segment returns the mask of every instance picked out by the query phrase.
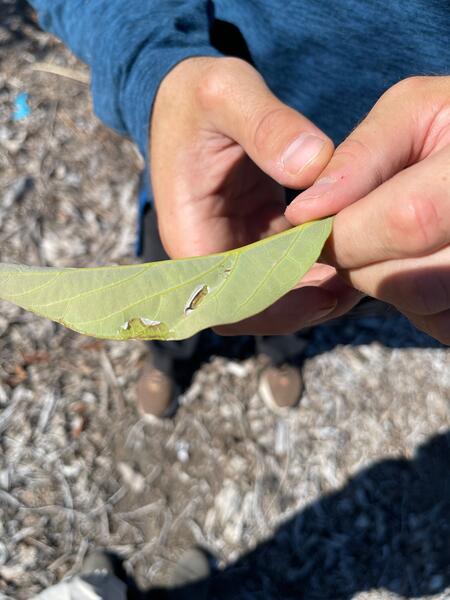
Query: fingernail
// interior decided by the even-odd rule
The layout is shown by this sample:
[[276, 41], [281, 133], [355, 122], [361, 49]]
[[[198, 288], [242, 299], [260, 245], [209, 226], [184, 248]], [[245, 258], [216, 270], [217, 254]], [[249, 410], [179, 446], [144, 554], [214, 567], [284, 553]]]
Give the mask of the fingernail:
[[315, 135], [307, 133], [302, 133], [297, 139], [292, 142], [284, 152], [281, 159], [282, 164], [284, 169], [291, 174], [296, 175], [306, 167], [320, 152], [325, 144], [324, 140]]
[[296, 206], [308, 200], [315, 200], [323, 195], [337, 180], [335, 177], [322, 177], [315, 182], [312, 186], [300, 194], [291, 202], [291, 206]]
[[331, 176], [327, 176], [317, 180], [312, 186], [300, 194], [296, 199], [305, 200], [313, 199], [318, 198], [326, 191], [328, 187], [335, 183], [336, 183], [337, 179]]

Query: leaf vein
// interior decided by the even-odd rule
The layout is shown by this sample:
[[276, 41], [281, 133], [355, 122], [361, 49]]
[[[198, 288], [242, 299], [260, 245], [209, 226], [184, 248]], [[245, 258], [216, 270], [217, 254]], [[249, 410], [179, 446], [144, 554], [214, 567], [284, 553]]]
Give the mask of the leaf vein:
[[[49, 280], [48, 280], [42, 284], [37, 286], [36, 287], [17, 294], [9, 295], [8, 296], [9, 299], [13, 299], [12, 298], [16, 299], [25, 295], [39, 291], [43, 289], [52, 283], [60, 276], [65, 272], [63, 271], [59, 271]], [[40, 306], [38, 305], [33, 305], [36, 306]]]
[[[146, 272], [146, 269], [141, 268], [138, 272], [130, 276], [120, 280], [107, 285], [95, 288], [90, 289], [75, 295], [63, 298], [59, 298], [58, 300], [48, 303], [34, 304], [32, 306], [44, 308], [58, 304], [65, 301], [72, 302], [81, 298], [85, 298], [87, 296], [96, 292], [102, 292], [106, 290], [111, 289], [121, 284], [125, 283], [134, 279]], [[63, 270], [59, 273], [65, 273]]]
[[196, 275], [190, 279], [174, 286], [142, 298], [140, 300], [120, 309], [101, 318], [84, 321], [77, 321], [78, 326], [93, 323], [98, 323], [107, 320], [116, 315], [153, 298], [174, 291], [183, 287], [186, 285], [204, 277], [219, 267], [224, 263], [227, 257], [225, 256], [221, 261], [202, 273]]
[[265, 284], [269, 277], [285, 258], [287, 254], [288, 255], [294, 244], [298, 239], [302, 232], [302, 230], [300, 230], [297, 235], [293, 237], [293, 239], [282, 255], [277, 259], [270, 269], [269, 269], [260, 282], [256, 287], [251, 295], [241, 304], [239, 308], [241, 309], [252, 300], [264, 284]]

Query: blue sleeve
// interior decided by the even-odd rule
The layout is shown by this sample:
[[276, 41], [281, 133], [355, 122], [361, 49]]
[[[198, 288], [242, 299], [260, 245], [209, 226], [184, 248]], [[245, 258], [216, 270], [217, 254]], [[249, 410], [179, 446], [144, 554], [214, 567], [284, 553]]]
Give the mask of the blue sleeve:
[[134, 139], [143, 154], [147, 155], [148, 129], [151, 109], [159, 84], [168, 71], [183, 59], [193, 56], [219, 56], [218, 52], [209, 43], [209, 10], [210, 0], [28, 0], [37, 11], [42, 27], [56, 34], [78, 57], [89, 65], [91, 69], [93, 103], [96, 114], [105, 124]]

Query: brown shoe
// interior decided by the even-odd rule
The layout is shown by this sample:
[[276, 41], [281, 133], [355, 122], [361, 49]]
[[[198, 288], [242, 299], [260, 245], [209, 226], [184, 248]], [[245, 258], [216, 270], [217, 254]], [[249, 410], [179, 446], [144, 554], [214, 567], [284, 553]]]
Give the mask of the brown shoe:
[[177, 404], [176, 391], [174, 383], [168, 375], [152, 366], [148, 364], [144, 369], [137, 383], [137, 408], [139, 413], [142, 417], [151, 416], [158, 418], [166, 418], [172, 416], [176, 410]]
[[260, 377], [258, 393], [270, 410], [280, 415], [286, 415], [290, 409], [294, 407], [299, 403], [303, 389], [303, 381], [299, 369], [289, 365], [284, 365], [280, 367], [269, 366], [265, 368]]
[[[184, 553], [181, 557], [171, 568], [168, 574], [169, 583], [164, 587], [151, 587], [147, 592], [146, 598], [151, 598], [155, 600], [205, 600], [210, 597], [209, 594], [211, 568], [214, 563], [213, 557], [206, 551], [199, 548], [192, 548]], [[140, 595], [135, 598], [141, 598]]]
[[171, 585], [175, 587], [192, 584], [206, 579], [211, 574], [210, 561], [208, 554], [200, 548], [195, 547], [184, 552], [174, 566], [170, 575]]

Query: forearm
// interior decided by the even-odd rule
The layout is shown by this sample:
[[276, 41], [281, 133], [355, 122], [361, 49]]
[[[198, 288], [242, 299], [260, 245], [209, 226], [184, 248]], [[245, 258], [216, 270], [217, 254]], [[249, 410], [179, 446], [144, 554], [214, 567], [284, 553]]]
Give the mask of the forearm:
[[207, 7], [207, 0], [163, 0], [153, 0], [145, 3], [140, 0], [28, 0], [38, 13], [41, 25], [59, 37], [77, 56], [91, 67], [93, 103], [96, 113], [103, 122], [118, 131], [130, 135], [137, 143], [144, 155], [147, 150], [149, 115], [159, 84], [168, 71], [186, 57], [203, 55], [216, 56], [218, 52], [209, 44], [209, 23]]

